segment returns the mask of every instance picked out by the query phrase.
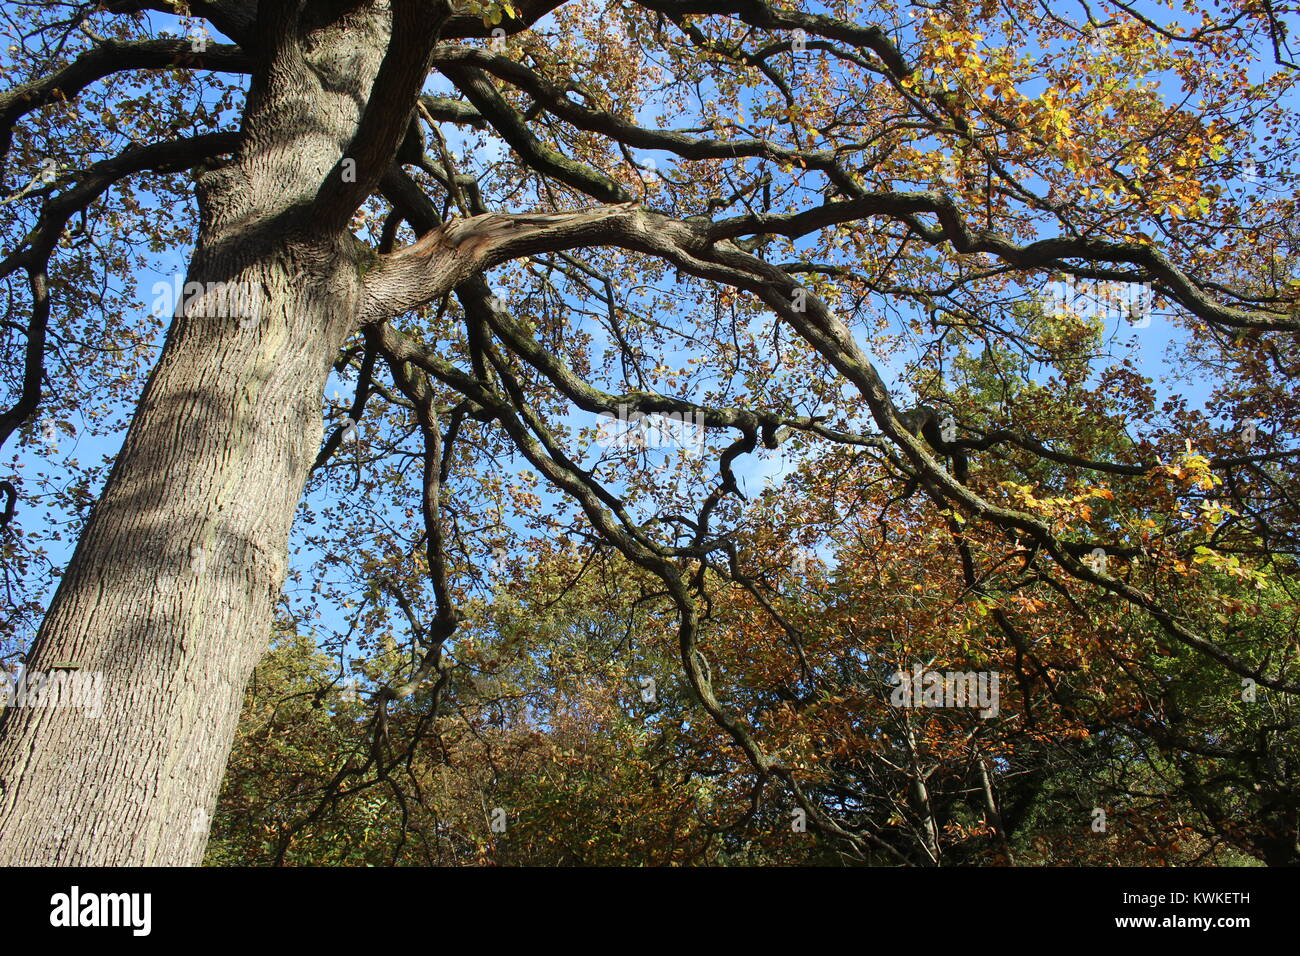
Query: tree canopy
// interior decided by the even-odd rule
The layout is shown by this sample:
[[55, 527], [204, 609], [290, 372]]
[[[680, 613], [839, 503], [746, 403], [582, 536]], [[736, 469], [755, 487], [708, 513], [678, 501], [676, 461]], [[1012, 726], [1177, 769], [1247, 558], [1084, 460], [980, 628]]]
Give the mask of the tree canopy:
[[11, 673], [104, 673], [107, 691], [99, 718], [12, 704], [0, 729], [0, 835], [19, 822], [36, 836], [0, 839], [5, 861], [200, 862], [225, 863], [1300, 864], [1297, 408], [1300, 345], [1300, 236], [1296, 231], [1296, 5], [1276, 2], [766, 2], [762, 0], [221, 0], [82, 2], [7, 5], [0, 100], [0, 277], [5, 284], [0, 556], [4, 576], [3, 649]]

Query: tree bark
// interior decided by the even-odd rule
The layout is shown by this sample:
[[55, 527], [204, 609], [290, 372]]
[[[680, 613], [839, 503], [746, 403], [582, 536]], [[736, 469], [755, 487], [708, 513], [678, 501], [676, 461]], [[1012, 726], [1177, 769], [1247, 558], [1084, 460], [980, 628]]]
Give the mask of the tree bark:
[[[318, 222], [319, 196], [339, 186], [341, 161], [352, 144], [387, 47], [387, 9], [366, 8], [314, 23], [299, 20], [294, 5], [262, 5], [274, 22], [268, 22], [235, 156], [199, 176], [200, 231], [187, 281], [233, 283], [234, 295], [207, 297], [192, 315], [177, 314], [100, 500], [90, 518], [26, 662], [30, 672], [74, 664], [81, 674], [102, 674], [103, 706], [98, 719], [77, 708], [8, 708], [0, 732], [0, 865], [198, 865], [250, 673], [268, 644], [272, 615], [285, 577], [290, 526], [321, 437], [321, 399], [330, 364], [359, 319], [364, 271], [373, 263], [345, 228]], [[258, 321], [240, 320], [251, 301]], [[314, 5], [301, 16], [326, 15]]]
[[26, 666], [37, 673], [57, 664], [75, 664], [82, 674], [103, 673], [104, 701], [98, 719], [78, 709], [10, 708], [0, 743], [0, 864], [188, 864], [200, 862], [220, 780], [239, 715], [246, 681], [266, 646], [274, 607], [284, 581], [289, 529], [321, 435], [320, 399], [330, 363], [353, 320], [347, 278], [314, 276], [321, 293], [297, 294], [302, 274], [288, 256], [249, 263], [235, 275], [267, 291], [268, 314], [251, 329], [232, 318], [194, 317], [178, 320], [142, 398], [123, 449], [46, 618]]

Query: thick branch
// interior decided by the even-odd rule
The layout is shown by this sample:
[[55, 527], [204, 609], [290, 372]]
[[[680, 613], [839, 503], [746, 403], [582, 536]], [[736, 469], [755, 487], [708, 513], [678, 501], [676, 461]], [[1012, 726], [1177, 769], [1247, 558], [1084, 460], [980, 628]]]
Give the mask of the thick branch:
[[404, 313], [448, 292], [472, 276], [516, 257], [607, 242], [614, 233], [630, 243], [651, 225], [648, 213], [632, 202], [583, 211], [554, 214], [488, 214], [450, 222], [426, 234], [418, 242], [387, 257], [366, 278], [361, 320], [364, 325]]
[[316, 218], [326, 229], [336, 231], [345, 228], [355, 210], [374, 192], [409, 128], [422, 87], [429, 73], [431, 52], [448, 14], [445, 4], [428, 0], [395, 0], [392, 5], [392, 19], [388, 47], [367, 99], [366, 107], [344, 158], [355, 161], [355, 176], [344, 177], [341, 166], [328, 176], [317, 197], [315, 205]]

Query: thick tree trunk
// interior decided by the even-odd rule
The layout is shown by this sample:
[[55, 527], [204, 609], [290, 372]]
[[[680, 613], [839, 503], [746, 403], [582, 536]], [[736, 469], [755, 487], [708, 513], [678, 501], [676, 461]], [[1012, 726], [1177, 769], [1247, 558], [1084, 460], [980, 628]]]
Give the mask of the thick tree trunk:
[[126, 442], [41, 630], [27, 667], [39, 673], [56, 664], [75, 664], [81, 674], [103, 673], [104, 699], [98, 718], [76, 708], [11, 708], [0, 744], [0, 864], [188, 864], [200, 862], [212, 811], [251, 670], [266, 647], [274, 605], [284, 580], [289, 528], [321, 436], [320, 401], [327, 369], [351, 323], [356, 294], [344, 280], [317, 275], [307, 284], [319, 293], [297, 294], [303, 284], [289, 258], [248, 263], [234, 275], [266, 291], [267, 315], [247, 329], [234, 318], [195, 317], [178, 321], [145, 392]]
[[[294, 5], [264, 6], [271, 20], [258, 26], [262, 60], [250, 90], [238, 155], [200, 177], [200, 237], [188, 280], [234, 284], [232, 294], [209, 295], [196, 314], [176, 318], [101, 499], [97, 504], [27, 660], [30, 672], [74, 664], [81, 674], [102, 674], [104, 698], [98, 719], [77, 708], [9, 708], [0, 737], [0, 864], [199, 864], [248, 677], [267, 644], [273, 611], [285, 576], [290, 525], [321, 436], [320, 402], [329, 365], [358, 318], [366, 260], [347, 231], [313, 222], [316, 198], [339, 174], [341, 158], [353, 142], [385, 48], [389, 20], [385, 8], [305, 7], [319, 22], [298, 21]], [[232, 301], [259, 311], [255, 324], [222, 313]]]

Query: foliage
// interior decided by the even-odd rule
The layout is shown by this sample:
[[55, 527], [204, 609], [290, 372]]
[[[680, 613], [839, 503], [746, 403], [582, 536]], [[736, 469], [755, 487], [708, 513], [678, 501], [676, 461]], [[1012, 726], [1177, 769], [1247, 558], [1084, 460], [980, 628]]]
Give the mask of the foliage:
[[[330, 96], [356, 81], [311, 61], [342, 27], [378, 63], [373, 101], [325, 161], [248, 207], [271, 210], [232, 243], [270, 261], [299, 242], [346, 279], [357, 303], [319, 404], [326, 434], [287, 437], [319, 452], [296, 513], [271, 649], [252, 679], [209, 844], [208, 864], [1294, 864], [1300, 861], [1296, 443], [1300, 317], [1294, 4], [1237, 0], [1061, 5], [641, 0], [275, 4], [192, 2], [14, 5], [6, 11], [0, 122], [4, 418], [1, 653], [10, 661], [31, 647], [68, 555], [88, 521], [159, 352], [184, 348], [191, 325], [150, 308], [149, 279], [215, 253], [195, 182], [232, 190], [268, 140], [283, 148], [339, 112], [294, 117], [269, 92], [291, 66]], [[998, 678], [997, 708], [898, 706], [891, 694], [911, 669]], [[253, 331], [203, 328], [224, 349], [287, 349], [272, 321]], [[623, 430], [629, 417], [675, 415], [676, 431]], [[229, 412], [232, 442], [254, 426]]]

